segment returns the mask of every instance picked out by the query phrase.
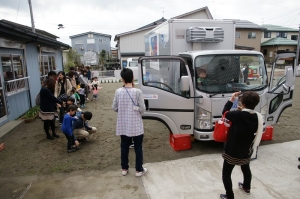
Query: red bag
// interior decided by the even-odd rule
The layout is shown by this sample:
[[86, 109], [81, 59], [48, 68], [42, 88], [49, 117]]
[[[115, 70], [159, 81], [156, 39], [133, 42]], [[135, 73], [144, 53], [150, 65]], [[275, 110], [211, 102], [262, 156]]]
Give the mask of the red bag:
[[231, 126], [232, 122], [226, 119], [225, 117], [228, 111], [227, 111], [223, 114], [222, 119], [216, 122], [215, 123], [213, 137], [215, 141], [220, 142], [226, 142], [230, 126]]

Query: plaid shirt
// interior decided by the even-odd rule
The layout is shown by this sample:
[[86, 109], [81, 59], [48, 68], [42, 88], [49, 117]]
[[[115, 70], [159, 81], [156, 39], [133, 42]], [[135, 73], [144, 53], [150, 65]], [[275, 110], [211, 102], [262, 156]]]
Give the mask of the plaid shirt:
[[[125, 135], [129, 137], [137, 136], [143, 134], [144, 132], [142, 118], [141, 114], [143, 114], [145, 110], [145, 106], [143, 98], [142, 92], [140, 89], [132, 88], [127, 88], [123, 87], [116, 90], [113, 103], [112, 108], [114, 111], [118, 112], [117, 120], [116, 135]], [[139, 111], [137, 111], [133, 110], [134, 106], [134, 104], [139, 107]]]

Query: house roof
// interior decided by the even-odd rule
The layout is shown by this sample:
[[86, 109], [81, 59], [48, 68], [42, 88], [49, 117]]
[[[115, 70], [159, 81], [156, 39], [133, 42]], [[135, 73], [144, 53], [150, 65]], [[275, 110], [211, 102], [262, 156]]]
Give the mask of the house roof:
[[209, 19], [213, 19], [213, 18], [207, 6], [203, 7], [199, 9], [197, 9], [193, 11], [186, 13], [184, 13], [184, 14], [173, 17], [170, 19], [178, 19], [192, 14], [196, 13], [200, 11], [205, 10], [209, 18]]
[[273, 32], [271, 31], [282, 32], [280, 31], [285, 32], [298, 32], [299, 30], [286, 27], [284, 27], [276, 25], [266, 24], [261, 25], [266, 28], [266, 31], [270, 31]]
[[254, 23], [247, 20], [245, 20], [231, 19], [234, 20], [236, 24], [236, 28], [239, 29], [258, 29], [263, 30], [266, 28], [264, 27]]
[[[19, 27], [20, 28], [28, 31], [32, 31], [32, 27], [27, 26], [20, 24], [9, 21], [3, 19], [1, 20], [0, 21], [1, 22], [2, 22], [15, 27]], [[35, 32], [38, 34], [48, 37], [52, 38], [54, 39], [59, 38], [59, 37], [43, 30], [37, 29], [35, 27]]]
[[102, 36], [110, 37], [111, 39], [111, 35], [104, 34], [95, 32], [88, 31], [90, 32], [87, 32], [75, 35], [69, 36], [70, 39], [82, 36], [86, 35], [91, 34]]
[[36, 33], [32, 32], [32, 28], [19, 24], [5, 20], [0, 20], [0, 33], [1, 37], [14, 40], [26, 43], [37, 42], [45, 43], [52, 46], [57, 46], [67, 48], [71, 47], [70, 46], [64, 43], [60, 42], [55, 39], [58, 38], [58, 37], [47, 32], [42, 30], [36, 29]]
[[286, 39], [287, 38], [281, 38], [277, 37], [279, 38], [273, 38], [269, 40], [262, 43], [261, 46], [281, 46], [285, 45], [286, 46], [293, 45], [291, 46], [296, 46], [298, 45], [298, 41]]
[[[163, 17], [162, 18], [151, 23], [134, 30], [122, 33], [115, 35], [114, 41], [117, 41], [119, 37], [141, 31], [150, 29], [154, 28], [158, 25], [168, 20]], [[213, 18], [207, 6], [204, 7], [190, 12], [171, 18], [172, 19], [177, 19], [200, 11], [205, 10], [210, 19], [214, 19]]]

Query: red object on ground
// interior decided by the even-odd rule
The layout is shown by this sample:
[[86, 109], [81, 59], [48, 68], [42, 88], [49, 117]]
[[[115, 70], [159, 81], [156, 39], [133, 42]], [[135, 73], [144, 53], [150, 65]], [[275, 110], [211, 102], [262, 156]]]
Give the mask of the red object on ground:
[[265, 131], [262, 136], [262, 139], [260, 140], [272, 140], [273, 136], [273, 127], [271, 126], [267, 126]]
[[170, 144], [175, 151], [190, 149], [191, 147], [191, 141], [190, 134], [174, 134], [170, 133]]

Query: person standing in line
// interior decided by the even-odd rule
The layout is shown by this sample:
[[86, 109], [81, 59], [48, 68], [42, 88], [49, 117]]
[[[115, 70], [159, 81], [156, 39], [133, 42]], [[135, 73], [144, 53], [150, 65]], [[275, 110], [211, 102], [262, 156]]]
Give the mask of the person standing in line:
[[142, 146], [144, 134], [144, 130], [142, 118], [141, 114], [143, 114], [145, 110], [145, 106], [141, 89], [133, 88], [133, 74], [132, 70], [128, 68], [124, 68], [121, 72], [121, 76], [124, 86], [116, 90], [112, 106], [112, 109], [118, 113], [117, 117], [116, 134], [121, 137], [121, 160], [122, 174], [123, 176], [127, 175], [129, 167], [128, 160], [129, 151], [129, 147], [132, 143], [132, 139], [134, 142], [134, 148], [136, 156], [136, 162], [135, 167], [136, 171], [135, 176], [139, 177], [147, 173], [147, 169], [143, 167], [143, 151]]
[[[47, 79], [46, 79], [40, 91], [40, 104], [39, 117], [44, 123], [44, 129], [46, 133], [47, 137], [47, 139], [53, 140], [55, 138], [53, 137], [59, 138], [59, 135], [56, 134], [55, 131], [54, 108], [55, 104], [59, 107], [61, 107], [63, 103], [63, 102], [57, 99], [53, 94], [56, 82], [53, 78], [49, 78]], [[51, 128], [52, 132], [52, 136], [50, 135], [49, 130], [49, 125]]]
[[80, 107], [83, 108], [85, 107], [85, 84], [80, 84], [80, 87], [77, 91], [79, 95], [80, 99]]
[[[72, 87], [71, 83], [63, 71], [60, 71], [58, 74], [58, 79], [55, 86], [54, 96], [60, 100], [65, 101], [66, 101], [67, 97], [70, 96], [70, 93], [72, 89]], [[60, 107], [59, 121], [60, 127], [64, 116], [65, 111], [63, 106]]]
[[75, 136], [73, 132], [72, 125], [73, 121], [75, 121], [79, 118], [75, 117], [73, 117], [76, 113], [77, 107], [74, 105], [69, 105], [67, 108], [67, 112], [64, 117], [61, 129], [62, 131], [65, 135], [68, 141], [67, 146], [67, 152], [69, 153], [74, 152], [79, 149], [79, 142], [77, 141]]
[[260, 142], [262, 134], [263, 128], [263, 120], [261, 114], [253, 110], [261, 100], [259, 96], [256, 92], [248, 91], [243, 93], [240, 97], [241, 106], [239, 106], [237, 111], [229, 111], [231, 108], [236, 97], [238, 97], [242, 92], [237, 92], [233, 93], [232, 97], [225, 105], [222, 114], [224, 114], [227, 110], [226, 118], [232, 122], [229, 132], [227, 141], [225, 144], [224, 151], [222, 155], [224, 160], [223, 165], [222, 174], [222, 178], [226, 194], [220, 194], [220, 199], [233, 199], [234, 195], [232, 187], [231, 173], [235, 165], [240, 165], [243, 175], [244, 181], [238, 183], [239, 188], [246, 194], [250, 194], [252, 174], [250, 168], [250, 160], [256, 144]]

